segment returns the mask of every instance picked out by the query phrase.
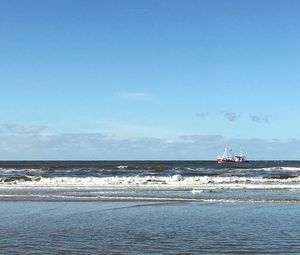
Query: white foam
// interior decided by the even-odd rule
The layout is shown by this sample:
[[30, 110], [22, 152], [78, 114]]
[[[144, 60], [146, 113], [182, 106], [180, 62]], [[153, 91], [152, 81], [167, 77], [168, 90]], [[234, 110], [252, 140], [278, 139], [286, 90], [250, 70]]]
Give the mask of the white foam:
[[251, 169], [249, 170], [264, 171], [278, 171], [276, 172], [280, 171], [278, 172], [283, 171], [281, 172], [289, 171], [293, 171], [297, 172], [300, 171], [300, 167], [265, 167], [267, 168], [263, 168]]
[[111, 187], [120, 188], [142, 188], [165, 189], [187, 188], [204, 189], [291, 189], [300, 190], [300, 176], [293, 177], [285, 179], [254, 177], [233, 177], [205, 176], [183, 177], [180, 175], [174, 175], [172, 176], [142, 176], [120, 177], [58, 177], [48, 178], [44, 177], [39, 180], [34, 178], [30, 181], [22, 180], [15, 180], [12, 182], [0, 182], [0, 188], [15, 187], [15, 188], [22, 187], [82, 187], [113, 188]]
[[126, 165], [121, 165], [116, 167], [119, 169], [127, 169], [129, 167]]
[[179, 174], [174, 175], [172, 177], [173, 181], [182, 181], [183, 179], [183, 177]]
[[8, 168], [0, 168], [0, 172], [4, 173], [19, 172], [28, 171], [32, 169], [22, 169]]
[[191, 192], [194, 194], [201, 193], [205, 192], [202, 190], [197, 190], [193, 189]]
[[282, 167], [279, 169], [286, 171], [300, 171], [300, 167]]

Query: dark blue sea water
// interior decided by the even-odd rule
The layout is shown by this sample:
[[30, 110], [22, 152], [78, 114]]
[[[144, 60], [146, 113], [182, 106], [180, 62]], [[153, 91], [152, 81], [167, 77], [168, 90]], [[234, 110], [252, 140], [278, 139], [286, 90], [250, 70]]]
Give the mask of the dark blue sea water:
[[300, 254], [300, 162], [278, 161], [260, 161], [231, 166], [219, 165], [211, 161], [148, 161], [144, 162], [128, 161], [113, 161], [39, 162], [35, 161], [17, 162], [0, 162], [0, 254], [7, 254]]

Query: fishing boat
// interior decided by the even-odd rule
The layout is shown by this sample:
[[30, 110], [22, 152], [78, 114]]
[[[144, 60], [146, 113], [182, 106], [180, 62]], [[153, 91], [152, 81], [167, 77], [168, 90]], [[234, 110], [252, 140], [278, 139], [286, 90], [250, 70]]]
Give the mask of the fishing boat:
[[243, 155], [243, 151], [241, 149], [240, 155], [234, 155], [234, 154], [231, 148], [230, 150], [227, 145], [226, 145], [225, 149], [222, 156], [221, 156], [217, 158], [217, 163], [221, 164], [236, 163], [248, 163], [249, 161], [247, 160], [245, 155]]

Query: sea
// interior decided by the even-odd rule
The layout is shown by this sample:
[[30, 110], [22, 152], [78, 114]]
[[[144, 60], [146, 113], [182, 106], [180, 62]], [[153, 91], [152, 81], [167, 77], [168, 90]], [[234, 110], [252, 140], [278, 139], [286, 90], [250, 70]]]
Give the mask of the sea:
[[300, 161], [252, 161], [248, 163], [227, 165], [218, 164], [214, 161], [0, 161], [0, 254], [300, 254]]

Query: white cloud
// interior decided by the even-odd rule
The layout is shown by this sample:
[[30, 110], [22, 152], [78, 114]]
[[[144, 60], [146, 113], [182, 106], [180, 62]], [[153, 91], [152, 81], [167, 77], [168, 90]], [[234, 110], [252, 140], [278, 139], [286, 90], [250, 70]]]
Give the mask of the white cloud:
[[15, 134], [34, 134], [39, 133], [47, 128], [46, 126], [32, 125], [21, 125], [12, 123], [10, 124], [3, 124], [2, 126], [8, 131]]
[[124, 99], [131, 101], [150, 101], [152, 98], [153, 97], [149, 94], [142, 92], [122, 92], [124, 93], [119, 93], [119, 96]]
[[256, 123], [263, 124], [261, 123], [265, 124], [269, 124], [270, 123], [269, 116], [265, 115], [267, 116], [263, 116], [251, 115], [250, 117], [251, 121]]
[[232, 122], [236, 120], [237, 118], [237, 113], [233, 112], [225, 112], [223, 116], [228, 120]]
[[0, 159], [5, 160], [31, 160], [35, 159], [44, 160], [124, 160], [163, 160], [167, 159], [186, 160], [203, 160], [207, 159], [214, 160], [223, 150], [226, 143], [230, 145], [236, 153], [242, 147], [248, 155], [248, 158], [256, 160], [263, 159], [299, 159], [300, 151], [300, 140], [279, 140], [247, 139], [226, 139], [222, 136], [218, 135], [198, 135], [174, 136], [173, 139], [169, 138], [146, 137], [117, 139], [112, 137], [106, 136], [100, 133], [88, 134], [81, 133], [75, 134], [31, 134], [19, 136], [13, 134], [3, 133], [0, 136]]
[[[203, 119], [209, 116], [222, 116], [229, 121], [233, 122], [236, 121], [237, 121], [238, 117], [241, 117], [242, 115], [235, 112], [226, 111], [222, 111], [220, 112], [197, 112], [195, 115], [200, 118], [204, 118]], [[255, 123], [262, 124], [268, 124], [270, 123], [270, 119], [268, 115], [251, 115], [246, 117], [250, 117], [250, 120]]]
[[199, 112], [195, 114], [197, 115], [196, 116], [201, 118], [205, 118], [211, 113], [207, 112]]

